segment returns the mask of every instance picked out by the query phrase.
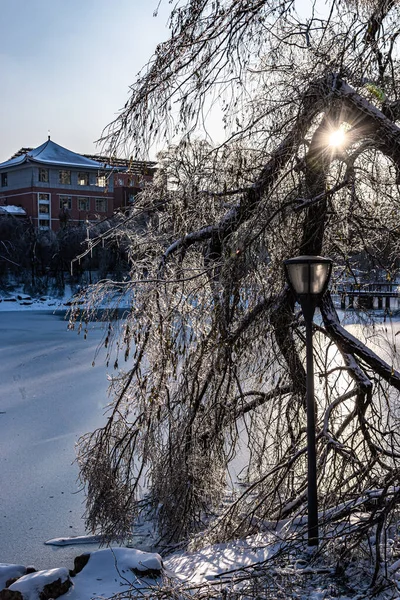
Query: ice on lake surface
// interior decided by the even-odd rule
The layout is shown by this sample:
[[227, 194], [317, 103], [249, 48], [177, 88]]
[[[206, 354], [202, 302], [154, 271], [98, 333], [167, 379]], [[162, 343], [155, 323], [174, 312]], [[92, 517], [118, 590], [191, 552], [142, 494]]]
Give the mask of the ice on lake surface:
[[[39, 569], [62, 567], [72, 568], [74, 556], [95, 549], [95, 545], [57, 546], [44, 545], [47, 540], [85, 535], [84, 520], [84, 495], [79, 492], [78, 469], [75, 459], [75, 444], [79, 436], [100, 426], [105, 422], [104, 409], [108, 401], [108, 386], [107, 375], [112, 369], [105, 366], [105, 355], [101, 352], [92, 368], [96, 349], [104, 334], [103, 324], [97, 323], [90, 327], [88, 338], [67, 330], [67, 323], [62, 316], [53, 314], [50, 310], [32, 311], [29, 306], [27, 311], [0, 311], [0, 517], [0, 563], [32, 564]], [[365, 341], [358, 325], [348, 326], [349, 330], [372, 347], [374, 351], [388, 359], [387, 349], [399, 340], [400, 322], [386, 323], [380, 318], [380, 325], [368, 328], [373, 337]], [[243, 465], [238, 465], [237, 473]]]
[[84, 494], [79, 492], [78, 469], [75, 459], [75, 443], [81, 435], [105, 423], [104, 408], [108, 401], [108, 387], [107, 374], [112, 369], [105, 366], [105, 353], [100, 353], [92, 367], [96, 349], [104, 334], [103, 326], [100, 322], [91, 326], [87, 339], [73, 331], [67, 331], [67, 320], [48, 311], [0, 312], [0, 469], [0, 563], [32, 564], [37, 568], [72, 567], [74, 556], [97, 547], [92, 545], [56, 547], [43, 545], [45, 541], [52, 538], [84, 535]]

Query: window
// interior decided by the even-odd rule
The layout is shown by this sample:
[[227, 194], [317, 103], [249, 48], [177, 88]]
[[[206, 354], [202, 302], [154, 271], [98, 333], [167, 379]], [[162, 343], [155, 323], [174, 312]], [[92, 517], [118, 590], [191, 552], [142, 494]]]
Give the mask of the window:
[[38, 193], [38, 207], [39, 225], [39, 229], [48, 229], [50, 225], [51, 210], [50, 199], [50, 193]]
[[7, 179], [7, 173], [2, 173], [1, 176], [1, 187], [6, 187], [8, 184]]
[[50, 213], [50, 208], [49, 204], [39, 203], [39, 215], [49, 215]]
[[88, 186], [89, 184], [89, 173], [85, 172], [78, 172], [78, 185], [83, 186]]
[[50, 182], [49, 181], [49, 170], [45, 168], [39, 168], [39, 182], [46, 183]]
[[69, 185], [71, 184], [71, 171], [67, 170], [60, 170], [59, 173], [59, 182], [60, 184]]
[[89, 211], [90, 209], [90, 198], [86, 197], [78, 197], [78, 210], [81, 211]]
[[65, 209], [71, 210], [72, 206], [72, 200], [71, 196], [60, 195], [59, 200], [59, 205], [60, 209], [66, 208]]
[[134, 204], [135, 200], [135, 194], [131, 193], [129, 193], [128, 196], [128, 203], [130, 204]]
[[96, 198], [95, 201], [95, 210], [99, 212], [106, 212], [107, 210], [107, 200], [104, 198]]
[[101, 187], [105, 187], [106, 185], [106, 178], [105, 174], [101, 174], [99, 173], [96, 178], [96, 186]]
[[[50, 205], [50, 193], [38, 193], [38, 212], [40, 220], [48, 224], [50, 217], [51, 206]], [[39, 226], [40, 228], [40, 223]]]

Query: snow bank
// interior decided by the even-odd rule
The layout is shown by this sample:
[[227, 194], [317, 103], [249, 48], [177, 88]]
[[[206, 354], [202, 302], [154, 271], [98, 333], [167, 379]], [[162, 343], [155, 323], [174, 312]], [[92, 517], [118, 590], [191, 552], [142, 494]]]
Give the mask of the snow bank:
[[26, 573], [26, 567], [21, 565], [15, 564], [8, 564], [0, 563], [0, 590], [6, 586], [6, 582], [11, 579], [18, 577], [20, 577]]
[[27, 311], [50, 310], [52, 311], [59, 310], [67, 311], [66, 298], [60, 299], [54, 299], [46, 297], [34, 298], [26, 294], [20, 293], [15, 293], [17, 294], [7, 297], [0, 297], [0, 311]]
[[71, 309], [72, 304], [75, 303], [79, 308], [84, 309], [88, 308], [102, 310], [116, 310], [129, 311], [134, 301], [133, 291], [104, 294], [94, 305], [86, 298], [78, 298], [76, 294], [73, 294], [69, 286], [66, 286], [63, 296], [58, 298], [45, 295], [38, 297], [32, 297], [21, 290], [15, 290], [12, 294], [0, 293], [0, 312], [7, 311], [20, 311], [27, 312], [32, 311], [49, 310], [53, 312], [59, 311], [66, 312]]
[[45, 545], [62, 546], [76, 545], [83, 544], [101, 544], [104, 540], [103, 536], [99, 535], [84, 535], [80, 536], [64, 537], [54, 538], [44, 542]]
[[175, 575], [178, 579], [189, 581], [194, 584], [199, 584], [211, 580], [216, 576], [242, 567], [248, 567], [253, 564], [266, 560], [274, 549], [270, 536], [266, 534], [261, 535], [251, 536], [243, 540], [238, 540], [231, 542], [211, 545], [193, 553], [188, 552], [174, 555], [165, 560], [165, 566], [170, 575]]
[[1, 590], [5, 585], [6, 581], [12, 577], [21, 577], [8, 588], [12, 591], [19, 591], [23, 596], [24, 600], [39, 600], [44, 589], [46, 593], [54, 593], [52, 586], [57, 587], [57, 595], [61, 592], [63, 600], [88, 600], [94, 597], [109, 598], [114, 595], [132, 589], [139, 590], [154, 585], [157, 578], [163, 574], [163, 563], [160, 554], [144, 552], [133, 548], [116, 548], [107, 548], [90, 553], [88, 562], [75, 577], [70, 576], [69, 571], [65, 568], [50, 569], [24, 575], [26, 568], [20, 565], [10, 565], [0, 564]]
[[69, 577], [69, 571], [65, 568], [54, 569], [46, 570], [28, 574], [23, 576], [10, 586], [9, 589], [13, 591], [19, 591], [23, 596], [24, 600], [39, 600], [40, 595], [43, 591], [44, 587], [54, 583], [60, 580], [61, 584], [65, 584], [66, 589], [71, 585]]
[[13, 205], [6, 205], [0, 207], [0, 214], [6, 214], [21, 215], [25, 216], [27, 214], [25, 210], [22, 207]]
[[63, 596], [63, 600], [82, 600], [99, 596], [103, 598], [108, 598], [112, 595], [126, 591], [132, 587], [138, 589], [154, 584], [154, 575], [161, 575], [163, 568], [162, 560], [160, 554], [143, 552], [139, 550], [128, 548], [106, 548], [92, 553], [86, 566], [73, 579], [73, 587]]

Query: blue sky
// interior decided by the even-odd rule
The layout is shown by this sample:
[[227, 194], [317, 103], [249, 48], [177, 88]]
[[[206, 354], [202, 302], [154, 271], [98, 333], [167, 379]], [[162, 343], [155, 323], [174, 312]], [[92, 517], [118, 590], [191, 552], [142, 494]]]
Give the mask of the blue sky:
[[49, 131], [54, 141], [74, 151], [85, 153], [96, 152], [95, 140], [99, 138], [104, 127], [111, 121], [127, 99], [129, 86], [140, 69], [151, 56], [157, 44], [168, 37], [167, 19], [171, 5], [165, 0], [161, 4], [158, 18], [152, 17], [159, 0], [37, 0], [1, 0], [0, 41], [0, 70], [1, 74], [0, 111], [0, 161], [4, 161], [22, 146], [38, 146], [46, 140]]
[[[0, 162], [5, 161], [21, 147], [37, 147], [45, 141], [50, 130], [51, 139], [71, 150], [82, 153], [94, 153], [101, 150], [94, 143], [101, 135], [103, 128], [111, 122], [128, 98], [129, 86], [154, 52], [156, 45], [169, 37], [168, 20], [169, 13], [175, 2], [161, 0], [158, 17], [153, 16], [160, 0], [1, 0], [0, 41]], [[297, 0], [296, 5], [304, 12], [309, 12], [312, 0]]]

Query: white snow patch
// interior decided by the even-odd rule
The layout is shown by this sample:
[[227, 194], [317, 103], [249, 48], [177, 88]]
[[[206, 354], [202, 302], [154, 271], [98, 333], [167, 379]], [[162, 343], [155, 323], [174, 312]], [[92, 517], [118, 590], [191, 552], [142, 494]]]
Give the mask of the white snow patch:
[[119, 309], [129, 311], [134, 301], [133, 293], [130, 291], [123, 293], [110, 293], [103, 296], [93, 305], [89, 302], [88, 298], [80, 297], [76, 294], [73, 294], [69, 286], [66, 286], [64, 294], [61, 298], [54, 298], [48, 296], [32, 297], [17, 289], [10, 295], [0, 294], [0, 312], [5, 311], [19, 311], [23, 312], [47, 310], [53, 312], [61, 311], [66, 312], [70, 310], [73, 304], [83, 310], [87, 308], [91, 309], [108, 310]]
[[[107, 548], [91, 553], [87, 565], [73, 579], [74, 586], [62, 597], [66, 600], [82, 600], [94, 597], [108, 598], [112, 595], [126, 591], [131, 588], [140, 589], [154, 584], [154, 580], [146, 578], [146, 570], [162, 571], [163, 567], [161, 556], [155, 553], [147, 553], [139, 550], [127, 548]], [[143, 572], [143, 577], [138, 577], [131, 569]]]
[[10, 564], [0, 563], [0, 590], [4, 588], [8, 580], [16, 577], [20, 577], [26, 573], [26, 567], [21, 565], [15, 564]]
[[62, 546], [76, 545], [83, 544], [100, 544], [103, 540], [103, 536], [99, 535], [84, 535], [82, 536], [77, 536], [54, 538], [49, 540], [45, 542], [44, 541], [45, 545]]
[[8, 297], [0, 297], [0, 312], [7, 311], [32, 311], [49, 310], [53, 311], [57, 310], [67, 310], [66, 302], [70, 299], [71, 294], [66, 295], [61, 299], [47, 298], [43, 299], [43, 297], [39, 298], [33, 298], [26, 294], [17, 292], [13, 295]]
[[229, 543], [212, 545], [195, 552], [176, 554], [170, 557], [163, 562], [168, 572], [183, 580], [189, 581], [194, 584], [202, 583], [231, 570], [249, 566], [259, 562], [265, 561], [273, 550], [273, 546], [269, 535], [263, 535], [259, 534], [242, 540], [237, 540]]
[[7, 214], [22, 215], [26, 215], [26, 212], [22, 207], [13, 205], [6, 205], [0, 207], [0, 214]]
[[23, 596], [25, 600], [39, 600], [39, 595], [45, 586], [61, 578], [61, 582], [65, 582], [69, 577], [69, 571], [65, 568], [54, 569], [46, 570], [28, 574], [23, 576], [10, 586], [9, 589], [13, 591], [19, 591]]

